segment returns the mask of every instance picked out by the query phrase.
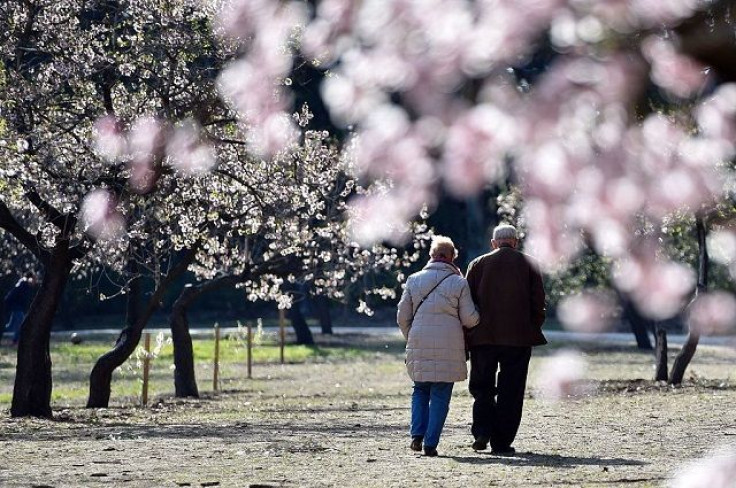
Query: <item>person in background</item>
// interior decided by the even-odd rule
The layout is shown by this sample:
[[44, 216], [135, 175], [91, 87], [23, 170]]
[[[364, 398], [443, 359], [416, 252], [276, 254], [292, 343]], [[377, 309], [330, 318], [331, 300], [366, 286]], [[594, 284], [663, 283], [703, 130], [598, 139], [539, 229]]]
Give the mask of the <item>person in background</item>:
[[20, 328], [31, 301], [35, 280], [33, 273], [27, 272], [16, 284], [4, 298], [5, 307], [9, 314], [9, 319], [3, 331], [0, 331], [0, 341], [2, 340], [2, 336], [5, 331], [12, 333], [12, 344], [17, 345], [20, 335]]
[[540, 273], [529, 257], [517, 250], [519, 242], [515, 227], [505, 224], [495, 227], [491, 243], [492, 251], [473, 260], [470, 264], [466, 275], [473, 299], [480, 313], [480, 324], [468, 333], [471, 367], [469, 389], [474, 399], [472, 431], [475, 440], [472, 446], [474, 450], [485, 450], [490, 442], [493, 454], [507, 456], [516, 453], [512, 445], [520, 425], [529, 363], [533, 346], [547, 344], [541, 328], [545, 320], [545, 293]]
[[463, 327], [470, 328], [475, 326], [480, 319], [472, 301], [469, 286], [454, 262], [457, 252], [451, 239], [441, 236], [434, 236], [430, 249], [430, 261], [422, 270], [409, 276], [398, 306], [397, 322], [406, 341], [406, 366], [409, 376], [414, 382], [411, 409], [411, 450], [421, 451], [423, 442], [425, 456], [437, 456], [437, 448], [442, 430], [448, 413], [454, 382], [466, 380], [467, 376]]

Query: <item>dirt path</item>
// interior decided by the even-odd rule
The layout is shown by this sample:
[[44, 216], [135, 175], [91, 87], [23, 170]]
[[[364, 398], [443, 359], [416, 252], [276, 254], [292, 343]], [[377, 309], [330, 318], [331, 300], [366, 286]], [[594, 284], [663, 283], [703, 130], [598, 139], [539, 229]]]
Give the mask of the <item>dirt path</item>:
[[[256, 487], [511, 486], [663, 486], [679, 464], [736, 438], [736, 390], [728, 381], [734, 354], [713, 349], [710, 353], [701, 352], [694, 370], [707, 371], [716, 380], [675, 390], [645, 382], [609, 381], [596, 395], [555, 405], [529, 396], [516, 446], [519, 452], [515, 458], [502, 458], [470, 450], [469, 422], [470, 402], [466, 384], [457, 384], [449, 418], [439, 447], [440, 458], [419, 457], [408, 449], [409, 384], [399, 355], [384, 352], [355, 362], [258, 366], [255, 380], [235, 382], [236, 390], [198, 401], [158, 400], [154, 408], [147, 410], [125, 407], [88, 411], [76, 406], [55, 411], [56, 421], [12, 420], [5, 415], [0, 422], [0, 487], [99, 487], [165, 487], [188, 486]], [[649, 377], [651, 368], [648, 356], [610, 350], [592, 357], [591, 377], [601, 379]], [[540, 367], [540, 358], [535, 358], [532, 373]]]

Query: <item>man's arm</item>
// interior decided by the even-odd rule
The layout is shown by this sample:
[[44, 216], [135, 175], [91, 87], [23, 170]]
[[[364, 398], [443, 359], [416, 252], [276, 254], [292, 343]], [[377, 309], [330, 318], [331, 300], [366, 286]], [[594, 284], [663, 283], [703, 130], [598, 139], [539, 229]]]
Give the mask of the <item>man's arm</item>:
[[468, 267], [466, 274], [466, 279], [468, 283], [470, 289], [472, 301], [478, 306], [479, 301], [477, 292], [479, 285], [481, 276], [480, 275], [480, 271], [478, 265], [478, 259], [471, 261]]
[[531, 285], [531, 314], [532, 324], [536, 327], [541, 328], [546, 318], [545, 293], [542, 276], [536, 266], [532, 263], [530, 263]]

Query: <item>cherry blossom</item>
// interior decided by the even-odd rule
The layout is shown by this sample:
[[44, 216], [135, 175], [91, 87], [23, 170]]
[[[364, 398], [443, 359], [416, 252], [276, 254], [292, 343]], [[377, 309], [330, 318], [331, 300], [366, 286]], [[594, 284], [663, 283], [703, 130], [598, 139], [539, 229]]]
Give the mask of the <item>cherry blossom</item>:
[[571, 350], [562, 350], [549, 357], [544, 359], [537, 374], [535, 384], [540, 396], [548, 401], [555, 402], [582, 396], [591, 393], [590, 385], [584, 381], [587, 368], [587, 363], [579, 352]]
[[125, 221], [122, 215], [117, 209], [117, 199], [109, 192], [105, 190], [99, 189], [91, 192], [84, 198], [81, 211], [84, 224], [88, 232], [89, 232], [97, 238], [103, 240], [109, 240], [120, 236], [125, 230]]
[[689, 320], [691, 329], [702, 335], [724, 334], [732, 332], [736, 323], [736, 299], [730, 292], [716, 291], [698, 296], [690, 306], [689, 315]]
[[686, 467], [680, 471], [668, 485], [672, 488], [728, 488], [733, 486], [733, 480], [736, 479], [736, 453], [731, 445], [692, 462]]
[[610, 327], [615, 316], [615, 300], [610, 296], [602, 292], [587, 291], [566, 298], [559, 304], [557, 315], [566, 329], [577, 332], [601, 332], [605, 331]]

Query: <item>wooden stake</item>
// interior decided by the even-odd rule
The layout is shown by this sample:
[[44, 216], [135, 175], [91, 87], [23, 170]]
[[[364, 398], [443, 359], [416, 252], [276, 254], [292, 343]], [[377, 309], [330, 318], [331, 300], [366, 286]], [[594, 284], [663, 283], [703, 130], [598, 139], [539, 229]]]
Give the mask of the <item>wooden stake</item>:
[[285, 363], [285, 356], [284, 352], [285, 348], [285, 309], [279, 309], [279, 334], [280, 356], [280, 363], [283, 364]]
[[214, 330], [215, 346], [214, 353], [213, 376], [213, 391], [218, 391], [219, 369], [219, 363], [220, 341], [220, 329], [218, 324], [214, 324]]
[[252, 343], [253, 339], [252, 332], [252, 327], [250, 323], [247, 323], [247, 378], [250, 379], [252, 378]]
[[141, 402], [142, 406], [146, 408], [148, 401], [149, 375], [150, 367], [150, 342], [151, 340], [150, 333], [145, 333], [144, 346], [145, 352], [146, 354], [144, 358], [143, 365], [143, 380]]

